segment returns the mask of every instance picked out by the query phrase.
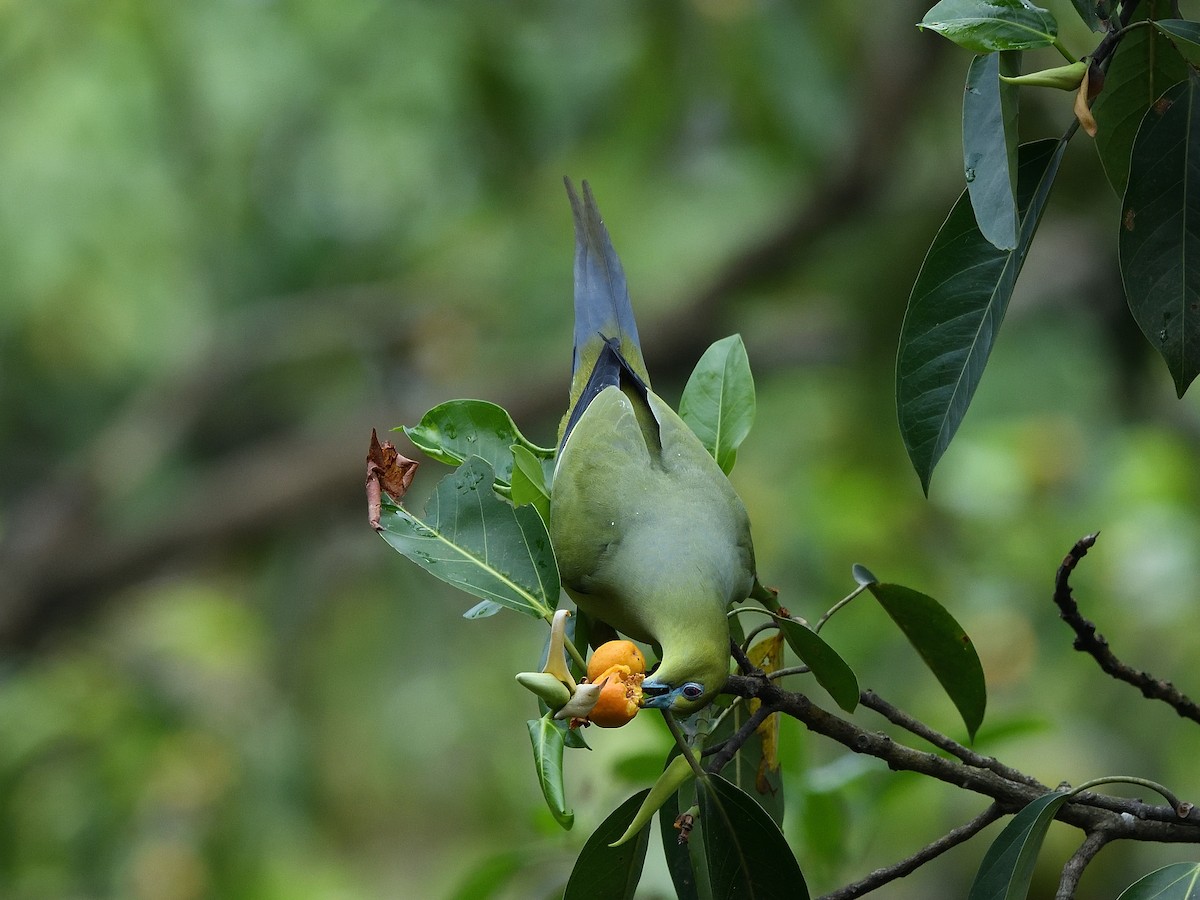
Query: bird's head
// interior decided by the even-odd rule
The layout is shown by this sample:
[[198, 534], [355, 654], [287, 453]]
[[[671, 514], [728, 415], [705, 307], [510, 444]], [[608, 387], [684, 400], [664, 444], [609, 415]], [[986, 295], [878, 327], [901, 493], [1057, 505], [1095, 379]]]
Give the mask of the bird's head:
[[728, 654], [726, 650], [707, 659], [695, 657], [681, 661], [673, 660], [665, 654], [663, 664], [652, 674], [647, 676], [641, 685], [643, 694], [642, 707], [669, 710], [680, 716], [690, 715], [710, 703], [725, 685], [729, 672]]

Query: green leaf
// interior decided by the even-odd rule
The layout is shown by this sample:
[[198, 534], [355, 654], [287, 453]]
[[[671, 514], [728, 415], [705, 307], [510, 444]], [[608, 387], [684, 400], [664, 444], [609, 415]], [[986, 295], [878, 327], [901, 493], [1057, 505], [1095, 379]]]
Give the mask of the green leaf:
[[1072, 0], [1073, 5], [1081, 20], [1094, 32], [1101, 32], [1104, 27], [1100, 13], [1100, 8], [1103, 4], [1106, 19], [1108, 14], [1107, 0]]
[[1157, 20], [1153, 26], [1170, 39], [1178, 52], [1190, 63], [1194, 65], [1200, 62], [1200, 23], [1178, 19]]
[[514, 507], [493, 493], [494, 474], [490, 465], [482, 459], [472, 458], [457, 470], [441, 480], [427, 504], [422, 521], [386, 497], [382, 498], [381, 535], [391, 546], [435, 576], [475, 596], [538, 618], [548, 618], [556, 607], [560, 589], [559, 574], [543, 519], [532, 507]]
[[868, 587], [916, 650], [940, 683], [960, 713], [972, 739], [983, 720], [986, 704], [986, 686], [983, 670], [971, 639], [946, 609], [930, 596], [897, 584], [876, 583]]
[[680, 400], [679, 414], [726, 473], [730, 472], [736, 460], [736, 451], [751, 429], [755, 415], [755, 391], [746, 351], [740, 335], [733, 335], [714, 343], [704, 352], [688, 380]]
[[735, 897], [750, 900], [808, 900], [809, 894], [800, 867], [778, 826], [754, 799], [722, 777], [714, 774], [697, 787], [703, 829], [702, 838], [713, 897], [722, 900]]
[[878, 582], [879, 579], [867, 568], [860, 564], [852, 564], [852, 576], [856, 583], [862, 586], [866, 586]]
[[1187, 80], [1169, 89], [1147, 112], [1134, 144], [1128, 185], [1125, 193], [1118, 247], [1123, 282], [1132, 314], [1152, 346], [1163, 356], [1181, 398], [1200, 370], [1200, 77], [1192, 73]]
[[523, 446], [534, 456], [549, 459], [555, 450], [538, 447], [522, 436], [506, 410], [495, 404], [478, 400], [455, 400], [443, 403], [428, 411], [417, 425], [402, 429], [414, 445], [434, 459], [450, 465], [460, 465], [472, 456], [482, 457], [490, 464], [500, 485], [505, 488], [511, 483], [513, 460], [510, 448], [514, 443]]
[[549, 713], [540, 719], [529, 720], [527, 724], [532, 744], [537, 775], [546, 803], [555, 819], [564, 829], [570, 830], [574, 817], [573, 812], [566, 807], [563, 777], [563, 760], [564, 746], [562, 733]]
[[[1105, 173], [1118, 198], [1124, 195], [1129, 172], [1131, 151], [1137, 131], [1146, 111], [1167, 88], [1188, 78], [1187, 64], [1165, 35], [1152, 28], [1140, 27], [1128, 32], [1118, 45], [1106, 74], [1104, 88], [1091, 108], [1098, 130], [1094, 141]], [[1147, 10], [1156, 18], [1170, 8], [1168, 0], [1144, 0], [1135, 11], [1133, 21], [1145, 19]]]
[[1019, 227], [1016, 199], [1018, 88], [1000, 81], [1000, 74], [1011, 76], [1019, 73], [1018, 54], [1005, 52], [976, 56], [969, 67], [964, 93], [962, 124], [965, 174], [967, 190], [978, 227], [985, 238], [998, 249], [1010, 250], [1016, 247]]
[[1117, 900], [1200, 900], [1200, 863], [1175, 863], [1159, 869], [1146, 875], [1130, 886], [1119, 896]]
[[1019, 147], [1018, 197], [1021, 225], [1017, 247], [1011, 251], [998, 250], [979, 232], [966, 191], [957, 201], [930, 248], [913, 289], [901, 331], [897, 363], [897, 407], [900, 430], [910, 458], [927, 495], [932, 472], [962, 422], [984, 370], [1018, 276], [1044, 210], [1066, 143], [1047, 139]]
[[650, 838], [650, 821], [646, 823], [634, 839], [616, 848], [608, 846], [619, 837], [630, 819], [650, 791], [646, 789], [630, 797], [605, 819], [587, 840], [574, 866], [562, 900], [632, 900], [639, 882]]
[[1056, 792], [1043, 796], [1032, 802], [1015, 815], [988, 849], [974, 880], [967, 900], [1021, 900], [1027, 896], [1034, 866], [1049, 826], [1058, 810], [1070, 795], [1065, 792]]
[[809, 667], [817, 681], [833, 698], [840, 708], [852, 713], [858, 704], [860, 690], [855, 674], [841, 656], [813, 630], [797, 621], [777, 617], [777, 622], [789, 645], [803, 663]]
[[1028, 49], [1052, 45], [1057, 38], [1057, 23], [1049, 11], [1038, 7], [1027, 0], [942, 0], [931, 8], [917, 27], [935, 31], [963, 47], [977, 53], [988, 53], [993, 51]]
[[513, 444], [510, 449], [513, 459], [511, 500], [515, 506], [531, 505], [539, 512], [544, 522], [548, 524], [550, 520], [550, 494], [545, 481], [545, 472], [540, 460], [523, 445]]

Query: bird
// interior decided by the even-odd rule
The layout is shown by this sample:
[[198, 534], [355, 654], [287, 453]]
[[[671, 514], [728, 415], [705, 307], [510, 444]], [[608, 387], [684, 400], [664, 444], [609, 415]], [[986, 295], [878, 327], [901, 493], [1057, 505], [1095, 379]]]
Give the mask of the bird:
[[755, 582], [755, 562], [747, 510], [723, 471], [682, 418], [651, 389], [624, 272], [587, 180], [580, 199], [569, 178], [564, 179], [574, 218], [574, 345], [569, 408], [562, 421], [551, 480], [550, 535], [565, 590], [581, 611], [634, 639], [654, 646], [660, 662], [642, 683], [642, 706], [690, 716], [713, 700], [728, 680], [730, 655], [729, 606], [748, 597]]

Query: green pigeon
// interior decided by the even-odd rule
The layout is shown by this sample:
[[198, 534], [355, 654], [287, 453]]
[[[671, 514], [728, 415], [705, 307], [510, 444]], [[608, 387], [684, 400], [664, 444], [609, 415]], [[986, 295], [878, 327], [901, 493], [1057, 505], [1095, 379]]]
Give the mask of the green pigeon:
[[755, 564], [747, 511], [724, 473], [686, 423], [651, 389], [622, 268], [586, 180], [582, 200], [566, 180], [575, 226], [574, 298], [575, 312], [573, 372], [569, 408], [561, 427], [552, 483], [550, 532], [564, 586], [582, 611], [636, 640], [652, 644], [659, 650], [660, 665], [643, 681], [643, 705], [689, 715], [710, 702], [723, 687], [729, 674], [730, 636], [726, 614], [731, 603], [746, 600], [754, 582]]

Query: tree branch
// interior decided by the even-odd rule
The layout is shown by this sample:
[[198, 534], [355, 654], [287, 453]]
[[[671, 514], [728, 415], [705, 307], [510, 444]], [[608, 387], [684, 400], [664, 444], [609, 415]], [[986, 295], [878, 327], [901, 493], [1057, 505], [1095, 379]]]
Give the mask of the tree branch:
[[[760, 699], [765, 705], [791, 716], [814, 732], [829, 738], [857, 753], [878, 758], [896, 771], [911, 771], [991, 798], [1006, 812], [1014, 812], [1051, 790], [1022, 774], [1010, 778], [985, 765], [980, 766], [911, 748], [886, 734], [866, 730], [819, 707], [803, 694], [789, 692], [772, 682], [735, 675], [729, 678], [724, 692], [744, 697]], [[1192, 808], [1181, 818], [1172, 808], [1106, 795], [1089, 793], [1071, 798], [1059, 811], [1057, 819], [1090, 832], [1105, 828], [1115, 838], [1172, 843], [1200, 843], [1200, 812]]]
[[1057, 572], [1055, 580], [1054, 601], [1059, 608], [1061, 618], [1077, 633], [1073, 647], [1092, 656], [1103, 671], [1114, 678], [1132, 685], [1140, 690], [1144, 697], [1161, 701], [1172, 707], [1180, 716], [1200, 723], [1200, 706], [1168, 682], [1158, 679], [1146, 671], [1137, 671], [1120, 660], [1111, 650], [1106, 639], [1098, 633], [1094, 624], [1082, 616], [1069, 584], [1069, 578], [1078, 563], [1095, 543], [1098, 532], [1081, 538], [1067, 554]]
[[912, 855], [890, 866], [878, 869], [858, 881], [823, 896], [818, 900], [852, 900], [871, 892], [896, 879], [907, 876], [921, 866], [931, 861], [943, 853], [968, 840], [1004, 814], [997, 804], [993, 803], [973, 819], [927, 845]]
[[1088, 834], [1085, 840], [1064, 867], [1056, 895], [1054, 900], [1073, 900], [1081, 877], [1087, 866], [1097, 854], [1113, 837], [1108, 831], [1101, 829]]

